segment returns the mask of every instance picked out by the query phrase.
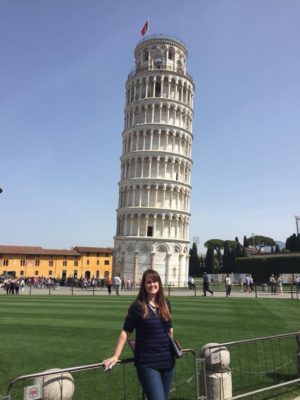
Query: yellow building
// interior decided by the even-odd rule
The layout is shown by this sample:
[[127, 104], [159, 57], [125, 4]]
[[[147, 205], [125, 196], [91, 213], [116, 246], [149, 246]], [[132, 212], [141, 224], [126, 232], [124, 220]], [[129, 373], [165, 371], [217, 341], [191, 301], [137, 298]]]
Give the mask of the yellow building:
[[111, 248], [86, 247], [76, 246], [69, 250], [45, 249], [41, 247], [19, 246], [12, 246], [0, 245], [0, 275], [8, 274], [17, 277], [49, 277], [57, 279], [72, 278], [97, 278], [101, 279], [112, 275], [112, 267], [113, 253]]

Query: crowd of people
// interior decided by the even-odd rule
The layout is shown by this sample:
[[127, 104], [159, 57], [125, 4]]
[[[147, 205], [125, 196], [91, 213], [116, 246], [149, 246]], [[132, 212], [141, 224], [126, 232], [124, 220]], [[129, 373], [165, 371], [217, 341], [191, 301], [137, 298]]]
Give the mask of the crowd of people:
[[[251, 293], [256, 290], [252, 274], [240, 275], [238, 281], [233, 282], [230, 274], [226, 274], [222, 280], [225, 285], [225, 293], [228, 298], [231, 294], [233, 286], [238, 286], [241, 292], [247, 293]], [[262, 283], [263, 291], [267, 291], [268, 285], [272, 296], [273, 295], [278, 295], [283, 293], [283, 279], [281, 275], [271, 274], [269, 278], [267, 283]], [[203, 291], [203, 296], [206, 296], [208, 291], [213, 296], [213, 292], [210, 288], [210, 278], [208, 274], [204, 272], [202, 281]], [[292, 284], [298, 293], [300, 293], [300, 275], [295, 275], [294, 279]], [[196, 289], [195, 279], [190, 275], [188, 278], [188, 285], [189, 289]]]
[[113, 287], [116, 291], [116, 294], [120, 294], [120, 290], [131, 290], [136, 288], [135, 282], [129, 279], [121, 279], [120, 274], [116, 274], [113, 279], [108, 276], [105, 278], [90, 278], [86, 277], [76, 278], [67, 278], [57, 279], [49, 277], [38, 276], [32, 277], [22, 277], [0, 276], [0, 288], [4, 289], [7, 294], [16, 294], [23, 293], [26, 286], [37, 289], [54, 288], [57, 286], [63, 286], [87, 289], [99, 288], [103, 289], [107, 288], [109, 295]]
[[6, 292], [6, 294], [11, 295], [17, 295], [21, 292], [22, 293], [24, 292], [25, 282], [26, 281], [22, 278], [17, 279], [13, 278], [5, 278], [3, 284], [3, 288]]

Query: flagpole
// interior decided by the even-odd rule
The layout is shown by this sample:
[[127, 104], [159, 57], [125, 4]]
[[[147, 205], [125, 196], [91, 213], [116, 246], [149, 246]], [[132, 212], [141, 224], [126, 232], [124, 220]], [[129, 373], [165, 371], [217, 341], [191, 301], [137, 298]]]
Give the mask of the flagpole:
[[150, 28], [149, 17], [147, 18], [148, 26], [148, 35], [150, 35]]

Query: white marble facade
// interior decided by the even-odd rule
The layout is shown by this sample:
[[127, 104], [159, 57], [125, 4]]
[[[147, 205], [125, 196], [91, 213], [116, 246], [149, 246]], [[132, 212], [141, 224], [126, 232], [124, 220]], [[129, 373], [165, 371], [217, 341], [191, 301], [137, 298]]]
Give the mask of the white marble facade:
[[135, 68], [130, 72], [126, 84], [126, 100], [121, 163], [121, 178], [119, 184], [119, 202], [117, 212], [117, 227], [114, 248], [114, 271], [120, 273], [122, 278], [138, 283], [145, 269], [154, 268], [160, 273], [163, 283], [182, 287], [187, 283], [189, 251], [190, 200], [191, 192], [193, 95], [194, 91], [194, 82], [186, 71], [187, 51], [185, 46], [180, 40], [163, 35], [152, 35], [141, 40], [135, 48]]

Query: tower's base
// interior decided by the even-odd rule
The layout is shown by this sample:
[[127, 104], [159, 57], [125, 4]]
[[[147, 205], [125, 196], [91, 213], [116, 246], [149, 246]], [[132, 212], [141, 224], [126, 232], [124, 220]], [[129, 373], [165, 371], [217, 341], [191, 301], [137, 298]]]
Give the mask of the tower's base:
[[144, 271], [151, 268], [157, 271], [161, 277], [163, 285], [169, 285], [182, 287], [187, 285], [189, 259], [188, 242], [184, 241], [169, 241], [157, 239], [156, 240], [142, 239], [121, 239], [115, 238], [114, 269], [114, 273], [120, 273], [122, 279], [126, 280], [130, 280], [136, 284], [140, 283]]

